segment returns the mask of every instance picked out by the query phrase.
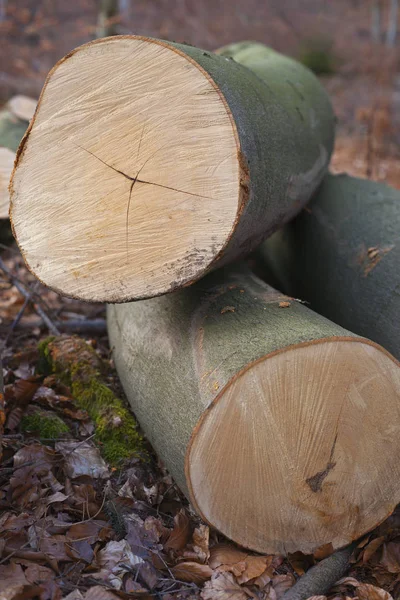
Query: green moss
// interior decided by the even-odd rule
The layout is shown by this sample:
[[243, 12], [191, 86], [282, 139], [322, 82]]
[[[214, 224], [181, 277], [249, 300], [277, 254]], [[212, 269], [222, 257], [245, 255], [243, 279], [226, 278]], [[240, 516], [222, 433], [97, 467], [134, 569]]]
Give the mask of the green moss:
[[61, 437], [66, 433], [69, 433], [69, 428], [61, 418], [54, 414], [41, 411], [37, 411], [31, 414], [27, 414], [22, 417], [21, 424], [21, 430], [24, 432], [34, 433], [43, 439], [57, 439]]
[[332, 49], [332, 45], [329, 41], [317, 39], [312, 39], [305, 42], [301, 50], [298, 60], [317, 75], [328, 75], [332, 74], [336, 71], [335, 58]]
[[103, 456], [111, 465], [116, 465], [123, 460], [136, 456], [146, 454], [142, 437], [138, 432], [135, 418], [121, 399], [117, 397], [103, 381], [103, 364], [94, 350], [83, 339], [76, 337], [60, 336], [59, 338], [49, 337], [39, 343], [40, 365], [42, 372], [57, 374], [62, 382], [70, 387], [74, 399], [79, 407], [86, 410], [96, 427], [95, 439], [99, 445]]
[[86, 410], [96, 426], [96, 440], [101, 444], [103, 457], [113, 465], [124, 459], [127, 459], [143, 451], [143, 440], [137, 430], [136, 420], [120, 399], [104, 384], [95, 377], [90, 378], [89, 381], [84, 381], [78, 377], [72, 380], [72, 393], [81, 408]]

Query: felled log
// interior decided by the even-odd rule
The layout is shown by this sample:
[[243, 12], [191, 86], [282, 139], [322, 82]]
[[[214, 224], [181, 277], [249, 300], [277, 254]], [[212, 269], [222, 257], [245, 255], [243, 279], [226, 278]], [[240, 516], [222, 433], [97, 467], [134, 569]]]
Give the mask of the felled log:
[[191, 46], [134, 36], [118, 36], [92, 42], [74, 50], [56, 65], [47, 78], [33, 122], [21, 145], [12, 182], [12, 218], [15, 235], [29, 268], [47, 285], [64, 294], [92, 301], [118, 302], [155, 296], [192, 283], [208, 271], [250, 251], [304, 205], [324, 175], [331, 155], [334, 133], [334, 117], [329, 98], [315, 76], [302, 65], [259, 44], [234, 45], [217, 55]]
[[30, 120], [34, 113], [36, 103], [33, 99], [20, 95], [10, 99], [5, 108], [0, 113], [0, 239], [2, 239], [6, 226], [1, 220], [8, 219], [9, 207], [9, 196], [8, 187], [15, 160], [15, 153], [28, 126]]
[[316, 196], [296, 220], [262, 244], [259, 254], [276, 284], [287, 293], [308, 301], [313, 309], [343, 326], [369, 338], [380, 344], [400, 360], [400, 247], [399, 243], [400, 221], [400, 192], [384, 184], [342, 175], [327, 175]]
[[188, 288], [163, 297], [108, 307], [108, 329], [116, 366], [125, 392], [145, 433], [179, 485], [203, 519], [242, 546], [266, 553], [311, 552], [325, 543], [331, 543], [334, 549], [342, 547], [374, 527], [390, 514], [400, 499], [400, 371], [398, 362], [376, 344], [353, 334], [271, 288], [249, 272], [223, 270], [212, 274]]

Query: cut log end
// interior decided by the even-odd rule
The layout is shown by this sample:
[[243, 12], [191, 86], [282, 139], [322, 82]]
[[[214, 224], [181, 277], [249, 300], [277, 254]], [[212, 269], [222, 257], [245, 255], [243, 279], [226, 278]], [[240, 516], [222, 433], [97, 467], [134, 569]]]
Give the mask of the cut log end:
[[211, 264], [229, 240], [241, 202], [241, 165], [236, 127], [223, 96], [208, 74], [192, 59], [168, 43], [131, 36], [120, 36], [94, 42], [81, 47], [58, 63], [48, 77], [29, 134], [21, 147], [12, 182], [11, 199], [11, 216], [16, 237], [28, 266], [48, 286], [67, 295], [94, 301], [124, 301], [158, 295], [197, 279]]
[[345, 545], [374, 527], [391, 513], [400, 497], [400, 469], [397, 458], [400, 450], [399, 417], [400, 373], [396, 361], [380, 347], [363, 339], [337, 337], [291, 347], [265, 357], [247, 368], [226, 387], [203, 416], [194, 432], [186, 457], [186, 475], [193, 504], [204, 519], [230, 538], [247, 547], [263, 552], [310, 552], [330, 541], [335, 549]]

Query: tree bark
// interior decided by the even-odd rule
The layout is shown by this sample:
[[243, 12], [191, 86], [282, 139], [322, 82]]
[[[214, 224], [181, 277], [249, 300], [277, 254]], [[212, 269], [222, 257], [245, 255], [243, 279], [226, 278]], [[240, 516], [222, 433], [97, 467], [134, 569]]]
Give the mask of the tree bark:
[[371, 32], [372, 38], [375, 43], [381, 43], [381, 18], [382, 4], [382, 0], [373, 0], [371, 10]]
[[100, 6], [99, 11], [97, 29], [96, 34], [98, 38], [116, 35], [117, 31], [116, 19], [118, 15], [118, 0], [100, 0], [99, 2]]
[[350, 558], [355, 546], [351, 545], [334, 553], [330, 556], [320, 562], [308, 571], [297, 581], [295, 585], [284, 594], [282, 600], [306, 600], [312, 597], [317, 597], [326, 594], [335, 583], [344, 576], [350, 565]]
[[386, 45], [389, 47], [393, 47], [395, 44], [397, 34], [398, 22], [398, 0], [390, 0], [390, 5], [388, 21], [388, 25], [386, 37]]
[[211, 270], [248, 253], [279, 226], [294, 216], [308, 200], [326, 171], [332, 149], [334, 133], [334, 117], [329, 98], [315, 76], [302, 65], [259, 44], [246, 42], [223, 48], [217, 55], [191, 46], [132, 36], [120, 36], [83, 45], [58, 63], [47, 78], [35, 118], [21, 146], [13, 178], [12, 220], [17, 239], [29, 267], [46, 285], [68, 295], [91, 301], [119, 302], [159, 295], [192, 283]]
[[108, 329], [115, 362], [125, 392], [144, 431], [177, 482], [202, 518], [241, 545], [261, 552], [284, 553], [300, 550], [307, 553], [330, 541], [335, 549], [343, 546], [375, 526], [393, 510], [400, 498], [400, 462], [399, 412], [400, 372], [398, 363], [380, 347], [343, 329], [266, 285], [248, 271], [230, 268], [216, 272], [184, 290], [159, 298], [108, 307]]
[[340, 174], [327, 176], [315, 197], [297, 219], [261, 245], [259, 254], [275, 284], [288, 293], [309, 302], [311, 308], [343, 326], [380, 344], [399, 359], [400, 355], [400, 255], [399, 239], [400, 223], [400, 192], [384, 184]]
[[9, 196], [8, 187], [15, 160], [15, 153], [28, 126], [29, 120], [33, 115], [32, 107], [35, 105], [35, 101], [24, 96], [15, 96], [9, 102], [5, 109], [0, 112], [0, 241], [10, 237], [10, 229], [9, 224], [2, 221], [8, 220], [9, 206]]

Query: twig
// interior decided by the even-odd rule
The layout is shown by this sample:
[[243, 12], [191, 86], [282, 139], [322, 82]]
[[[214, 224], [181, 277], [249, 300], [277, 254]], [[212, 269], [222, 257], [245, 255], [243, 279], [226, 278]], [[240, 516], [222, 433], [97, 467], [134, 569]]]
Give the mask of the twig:
[[[0, 257], [0, 269], [8, 276], [10, 280], [13, 284], [29, 303], [32, 299], [33, 294], [34, 296], [34, 292], [30, 290], [29, 291], [25, 289], [24, 284], [21, 284], [4, 263]], [[51, 333], [54, 335], [60, 335], [60, 331], [38, 303], [32, 301], [35, 310], [42, 319]]]
[[[61, 332], [76, 333], [83, 333], [104, 334], [107, 332], [106, 319], [76, 319], [63, 321], [56, 319], [56, 325]], [[44, 323], [39, 318], [36, 322], [32, 320], [27, 323], [22, 322], [17, 325], [21, 329], [39, 327]]]
[[305, 600], [313, 596], [325, 595], [329, 590], [338, 580], [342, 578], [349, 567], [349, 559], [356, 545], [356, 541], [345, 548], [334, 553], [310, 569], [297, 581], [295, 585], [284, 594], [282, 600]]

